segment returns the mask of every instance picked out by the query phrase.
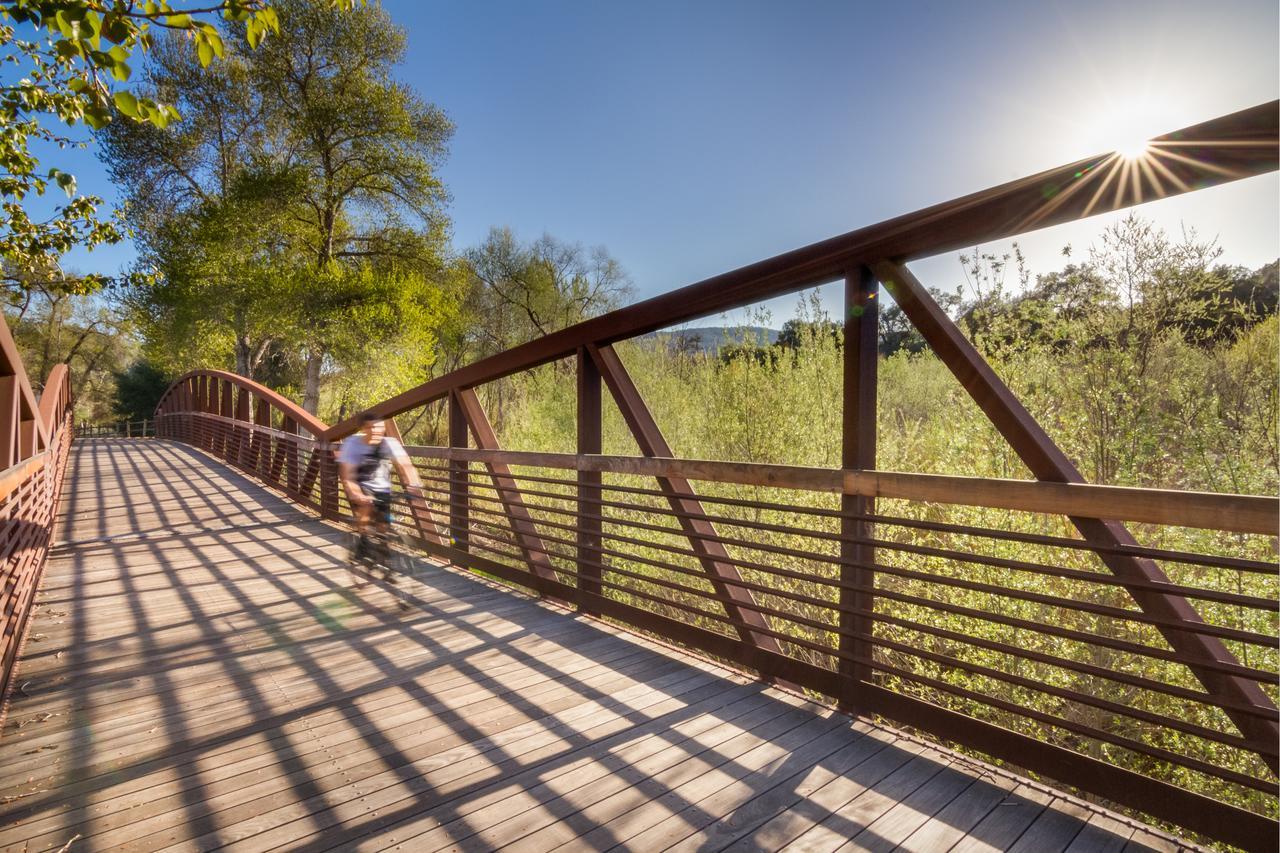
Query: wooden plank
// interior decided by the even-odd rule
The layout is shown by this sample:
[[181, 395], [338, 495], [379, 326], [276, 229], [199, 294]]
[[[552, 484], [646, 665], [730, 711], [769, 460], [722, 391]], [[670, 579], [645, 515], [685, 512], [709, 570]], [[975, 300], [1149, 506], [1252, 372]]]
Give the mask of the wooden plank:
[[1018, 838], [1044, 811], [1054, 800], [1053, 796], [1045, 793], [1040, 787], [1024, 783], [1017, 786], [1009, 796], [999, 802], [986, 817], [982, 820], [952, 848], [952, 853], [990, 853], [1004, 850], [1016, 842]]
[[[243, 773], [214, 786], [201, 774], [199, 781], [200, 802], [196, 806], [172, 796], [160, 803], [161, 812], [145, 818], [131, 810], [109, 838], [92, 837], [121, 851], [155, 849], [185, 831], [188, 824], [199, 817], [210, 816], [219, 827], [218, 834], [223, 843], [241, 834], [254, 835], [265, 817], [276, 820], [288, 813], [289, 805], [311, 793], [310, 803], [328, 803], [336, 793], [355, 783], [364, 787], [376, 773], [403, 780], [405, 765], [387, 761], [424, 761], [448, 748], [461, 746], [481, 731], [503, 732], [510, 720], [526, 721], [526, 715], [501, 708], [490, 710], [482, 703], [452, 707], [440, 718], [416, 714], [398, 726], [382, 719], [368, 734], [336, 744], [330, 737], [320, 741], [324, 749], [310, 752], [306, 761], [287, 761], [246, 778]], [[568, 707], [583, 700], [553, 682], [519, 695], [530, 703], [539, 698], [538, 707]], [[603, 665], [583, 673], [583, 685], [599, 685], [602, 692], [637, 682]], [[465, 719], [471, 734], [459, 730], [457, 719]], [[680, 671], [677, 663], [669, 662], [668, 671]], [[98, 821], [90, 829], [97, 833]]]
[[1067, 849], [1065, 853], [1122, 853], [1134, 833], [1134, 826], [1100, 812], [1095, 812]]
[[[295, 711], [286, 717], [263, 717], [257, 725], [247, 726], [242, 735], [219, 736], [205, 739], [204, 748], [199, 745], [188, 752], [192, 761], [184, 761], [184, 755], [176, 745], [166, 751], [165, 761], [141, 766], [142, 770], [174, 766], [192, 772], [197, 756], [206, 773], [220, 767], [235, 765], [246, 758], [245, 749], [237, 745], [239, 740], [258, 731], [274, 731], [282, 726], [285, 734], [291, 722], [304, 719]], [[398, 716], [397, 708], [416, 707], [416, 719], [421, 719], [422, 713], [429, 712], [436, 706], [424, 706], [405, 694], [398, 684], [388, 684], [380, 688], [378, 693], [359, 695], [350, 698], [360, 704], [361, 712], [378, 713], [378, 720], [368, 728], [376, 731], [385, 720], [394, 720]], [[350, 713], [342, 709], [346, 702], [323, 701], [305, 716], [305, 729], [313, 735], [325, 733], [326, 726], [342, 724]], [[464, 697], [469, 692], [474, 693], [478, 682], [473, 675], [461, 675], [454, 679], [443, 679], [427, 674], [432, 685], [439, 685], [436, 701], [447, 702], [453, 693]], [[512, 679], [509, 666], [484, 667], [496, 679], [505, 679], [497, 695], [530, 687], [530, 679]], [[108, 775], [115, 791], [122, 793], [118, 771]], [[87, 788], [88, 780], [79, 775], [73, 788]], [[252, 751], [264, 753], [269, 743], [255, 744]], [[411, 667], [407, 671], [416, 676], [425, 675]], [[323, 748], [325, 744], [316, 744], [316, 748]], [[218, 744], [229, 744], [224, 749]], [[304, 703], [301, 711], [307, 711]], [[138, 757], [131, 755], [135, 763]]]
[[[665, 714], [681, 702], [662, 701], [665, 691], [657, 690], [655, 695], [638, 696], [625, 714], [609, 714], [603, 703], [591, 703], [599, 706], [597, 712], [566, 725], [559, 722], [532, 732], [527, 725], [508, 730], [479, 742], [483, 746], [488, 740], [498, 744], [499, 755], [491, 758], [468, 745], [416, 761], [404, 770], [391, 769], [340, 790], [330, 791], [323, 800], [299, 804], [295, 807], [222, 830], [222, 836], [235, 838], [243, 851], [270, 850], [283, 843], [296, 844], [320, 837], [319, 841], [329, 847], [363, 834], [368, 828], [360, 818], [378, 814], [400, 802], [408, 802], [414, 811], [421, 812], [423, 795], [429, 795], [431, 808], [439, 808], [442, 801], [465, 793], [467, 805], [473, 802], [479, 785], [504, 779], [500, 765], [518, 768], [532, 761], [552, 759], [538, 765], [547, 774], [557, 765], [571, 762], [577, 753], [594, 747], [588, 737], [603, 737], [620, 732], [635, 737], [627, 717], [644, 710], [652, 702]], [[691, 684], [700, 685], [700, 696], [718, 690], [700, 678], [690, 682], [687, 671], [673, 673], [678, 690], [665, 692], [680, 694]], [[560, 721], [561, 713], [547, 719]], [[714, 680], [713, 674], [701, 673]]]
[[990, 814], [1018, 786], [1015, 781], [1005, 776], [980, 773], [978, 780], [930, 820], [902, 842], [901, 849], [918, 853], [931, 853], [938, 850], [948, 850]]
[[926, 750], [912, 756], [909, 760], [873, 786], [867, 788], [830, 813], [790, 843], [788, 849], [808, 851], [834, 850], [846, 840], [855, 836], [939, 775], [950, 763], [949, 759], [932, 750]]
[[1008, 850], [1011, 853], [1045, 853], [1045, 851], [1065, 851], [1082, 830], [1091, 816], [1087, 810], [1068, 800], [1057, 798], [1045, 809]]
[[854, 849], [886, 853], [899, 849], [903, 841], [928, 822], [938, 813], [975, 784], [975, 778], [952, 765], [945, 768], [923, 786], [899, 801], [886, 813], [853, 838], [836, 849], [846, 851]]
[[[689, 849], [700, 848], [704, 831], [718, 824], [724, 816], [733, 815], [741, 808], [779, 787], [785, 787], [795, 778], [819, 763], [827, 763], [857, 735], [849, 728], [847, 719], [839, 716], [834, 727], [802, 746], [777, 752], [770, 748], [762, 748], [739, 758], [730, 765], [723, 765], [698, 781], [697, 786], [681, 793], [681, 799], [689, 802], [684, 808], [627, 840], [627, 844], [637, 849], [671, 849], [683, 841], [692, 843]], [[698, 796], [707, 791], [713, 792], [705, 796]]]
[[[677, 730], [657, 751], [631, 748], [614, 760], [610, 753], [596, 759], [609, 771], [602, 774], [587, 763], [540, 785], [504, 788], [504, 799], [490, 803], [483, 811], [470, 811], [452, 822], [438, 823], [426, 833], [414, 834], [423, 827], [419, 820], [391, 828], [394, 836], [415, 848], [432, 849], [450, 841], [467, 840], [470, 847], [487, 847], [493, 839], [516, 840], [535, 848], [552, 849], [563, 844], [591, 844], [581, 836], [593, 827], [648, 800], [654, 790], [666, 790], [744, 752], [773, 736], [786, 733], [807, 720], [794, 703], [770, 701], [750, 703], [745, 714], [732, 712], [693, 721]], [[469, 837], [487, 830], [488, 836]]]
[[750, 842], [758, 828], [795, 808], [802, 813], [809, 811], [809, 797], [834, 779], [856, 772], [858, 767], [878, 754], [896, 740], [896, 736], [861, 723], [855, 723], [854, 729], [862, 732], [862, 736], [850, 740], [835, 753], [766, 792], [754, 794], [748, 801], [739, 804], [729, 813], [723, 814], [714, 823], [673, 846], [671, 850], [722, 849], [737, 841]]

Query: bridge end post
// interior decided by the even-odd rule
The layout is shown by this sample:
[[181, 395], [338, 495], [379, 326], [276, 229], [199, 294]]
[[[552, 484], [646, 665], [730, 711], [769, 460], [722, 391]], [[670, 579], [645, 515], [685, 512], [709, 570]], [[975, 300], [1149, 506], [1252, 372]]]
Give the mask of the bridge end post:
[[[469, 488], [466, 461], [451, 460], [449, 464], [449, 527], [453, 547], [464, 552], [469, 550], [468, 540], [469, 516]], [[453, 448], [466, 449], [468, 445], [468, 422], [460, 400], [456, 391], [449, 394], [448, 402], [449, 446]]]
[[[592, 614], [595, 610], [589, 603], [590, 597], [602, 595], [601, 579], [603, 562], [602, 543], [602, 475], [598, 472], [586, 471], [579, 468], [577, 475], [577, 519], [578, 609]], [[602, 379], [599, 369], [584, 346], [577, 349], [577, 452], [581, 455], [602, 453]]]
[[[878, 318], [877, 279], [864, 265], [847, 271], [845, 279], [842, 410], [842, 468], [873, 471], [876, 465], [878, 349]], [[838, 702], [843, 709], [853, 711], [859, 706], [858, 685], [873, 681], [873, 668], [861, 660], [870, 660], [874, 653], [870, 638], [875, 628], [870, 614], [874, 607], [875, 572], [869, 566], [874, 565], [875, 549], [864, 542], [872, 535], [872, 525], [865, 517], [875, 512], [875, 498], [841, 492], [841, 507], [839, 649], [838, 672], [844, 677]]]

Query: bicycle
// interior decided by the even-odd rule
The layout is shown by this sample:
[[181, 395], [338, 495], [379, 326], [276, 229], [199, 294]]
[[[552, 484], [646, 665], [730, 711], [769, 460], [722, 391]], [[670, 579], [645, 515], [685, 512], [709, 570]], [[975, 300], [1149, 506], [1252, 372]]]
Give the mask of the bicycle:
[[[411, 607], [407, 591], [401, 587], [401, 578], [414, 576], [413, 562], [405, 552], [408, 546], [403, 536], [394, 526], [394, 517], [385, 520], [379, 519], [365, 526], [364, 530], [354, 529], [350, 531], [348, 565], [356, 589], [361, 589], [371, 580], [380, 580], [390, 587], [400, 609], [407, 610]], [[397, 493], [392, 496], [393, 507], [397, 500], [406, 497]]]

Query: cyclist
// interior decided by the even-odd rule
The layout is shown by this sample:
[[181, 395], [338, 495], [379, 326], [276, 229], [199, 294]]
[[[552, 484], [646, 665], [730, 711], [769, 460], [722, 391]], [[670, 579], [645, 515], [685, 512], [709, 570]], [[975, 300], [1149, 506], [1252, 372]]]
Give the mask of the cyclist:
[[413, 497], [421, 497], [420, 483], [410, 458], [399, 441], [386, 433], [386, 424], [382, 417], [372, 412], [365, 412], [360, 415], [361, 430], [343, 441], [338, 453], [339, 476], [353, 509], [357, 534], [351, 555], [354, 562], [363, 557], [367, 544], [367, 533], [371, 526], [382, 532], [389, 532], [392, 521], [392, 498], [390, 470], [393, 466], [401, 483]]

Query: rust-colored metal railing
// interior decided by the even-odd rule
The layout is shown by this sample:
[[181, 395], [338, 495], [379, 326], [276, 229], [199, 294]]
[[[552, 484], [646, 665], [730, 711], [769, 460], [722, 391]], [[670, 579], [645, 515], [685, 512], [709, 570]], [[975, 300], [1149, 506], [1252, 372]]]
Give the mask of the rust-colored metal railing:
[[[447, 407], [449, 447], [410, 447], [424, 496], [401, 521], [427, 551], [573, 606], [925, 732], [1204, 835], [1255, 850], [1277, 845], [1277, 582], [1274, 549], [1280, 506], [1276, 498], [1090, 486], [914, 278], [906, 261], [1276, 169], [1280, 105], [1274, 102], [1158, 138], [1140, 163], [1106, 154], [844, 235], [621, 309], [457, 370], [373, 407], [388, 419], [430, 404]], [[836, 470], [677, 459], [612, 344], [653, 330], [834, 279], [846, 281], [843, 466]], [[878, 472], [875, 450], [877, 282], [884, 287], [1036, 477], [1033, 482]], [[331, 519], [348, 517], [332, 457], [333, 444], [358, 428], [355, 420], [328, 427], [270, 391], [233, 374], [199, 370], [176, 381], [157, 408], [158, 435], [201, 446]], [[475, 388], [504, 376], [567, 358], [577, 372], [577, 454], [502, 451]], [[601, 456], [601, 406], [607, 389], [643, 456]]]
[[66, 365], [56, 365], [48, 376], [39, 399], [35, 396], [6, 322], [0, 317], [0, 507], [0, 726], [4, 719], [8, 692], [50, 543], [55, 514], [72, 437], [70, 380]]

